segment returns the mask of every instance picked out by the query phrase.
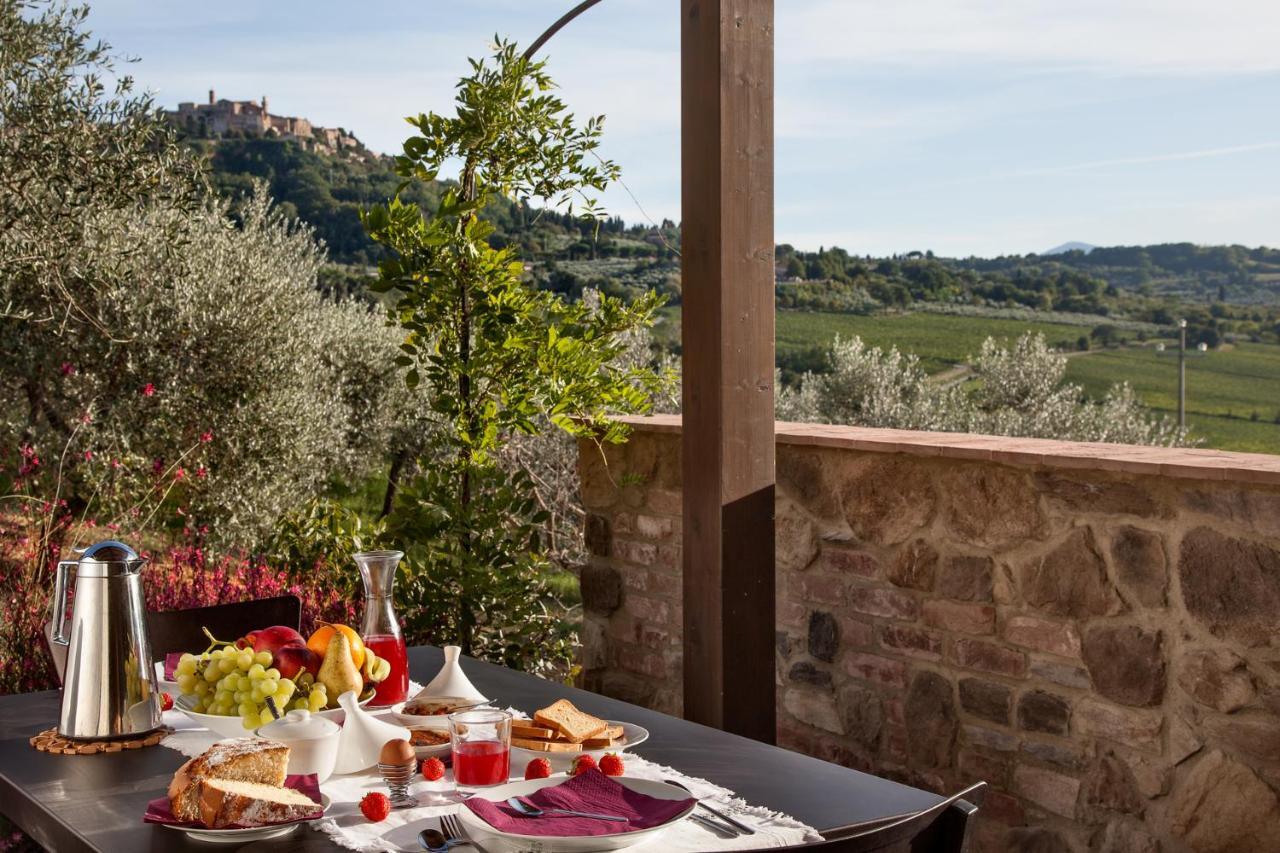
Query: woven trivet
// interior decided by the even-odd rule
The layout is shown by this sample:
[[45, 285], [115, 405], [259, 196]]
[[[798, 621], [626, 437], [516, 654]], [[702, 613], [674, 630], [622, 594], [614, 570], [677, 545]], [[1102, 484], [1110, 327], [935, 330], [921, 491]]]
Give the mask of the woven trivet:
[[154, 746], [174, 731], [166, 726], [145, 735], [133, 738], [104, 740], [71, 740], [58, 734], [56, 728], [48, 729], [31, 738], [28, 742], [36, 749], [43, 752], [70, 755], [87, 755], [101, 753], [112, 753]]

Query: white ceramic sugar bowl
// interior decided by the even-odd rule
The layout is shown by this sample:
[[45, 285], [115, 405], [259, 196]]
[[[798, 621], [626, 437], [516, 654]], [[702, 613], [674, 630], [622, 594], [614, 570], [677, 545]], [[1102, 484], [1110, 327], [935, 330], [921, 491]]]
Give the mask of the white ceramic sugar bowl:
[[323, 782], [332, 775], [337, 760], [341, 727], [332, 721], [300, 709], [289, 711], [284, 717], [259, 728], [255, 734], [283, 743], [290, 748], [287, 772], [291, 775], [316, 774], [318, 782]]

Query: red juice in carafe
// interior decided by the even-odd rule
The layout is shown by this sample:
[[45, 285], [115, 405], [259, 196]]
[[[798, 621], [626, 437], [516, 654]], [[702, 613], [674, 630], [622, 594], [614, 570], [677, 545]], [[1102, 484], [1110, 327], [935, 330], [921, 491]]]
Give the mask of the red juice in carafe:
[[365, 646], [379, 657], [387, 660], [390, 665], [390, 673], [386, 679], [376, 685], [375, 695], [371, 701], [370, 706], [388, 706], [407, 700], [409, 677], [407, 665], [407, 654], [405, 641], [401, 636], [387, 635], [372, 635], [363, 638]]
[[456, 783], [463, 786], [487, 786], [505, 783], [509, 778], [510, 756], [510, 748], [500, 741], [477, 740], [458, 743], [453, 750], [453, 770]]

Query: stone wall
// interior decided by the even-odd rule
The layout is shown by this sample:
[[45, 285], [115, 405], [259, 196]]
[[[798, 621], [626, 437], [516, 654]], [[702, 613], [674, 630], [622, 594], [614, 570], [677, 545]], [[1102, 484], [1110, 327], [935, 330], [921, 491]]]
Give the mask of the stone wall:
[[[1105, 851], [1131, 853], [1280, 850], [1280, 457], [780, 424], [777, 453], [777, 651], [779, 743], [833, 761], [942, 792], [982, 778], [992, 785], [976, 834], [978, 851]], [[677, 714], [681, 705], [680, 420], [667, 417], [638, 420], [629, 444], [602, 452], [588, 442], [580, 450], [591, 562], [583, 571], [585, 680], [588, 688]]]

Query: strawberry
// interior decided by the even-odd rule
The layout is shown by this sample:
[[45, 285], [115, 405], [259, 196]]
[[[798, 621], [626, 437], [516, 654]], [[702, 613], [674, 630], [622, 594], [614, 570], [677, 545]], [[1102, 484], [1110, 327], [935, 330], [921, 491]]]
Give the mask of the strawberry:
[[391, 808], [389, 797], [381, 792], [370, 792], [363, 797], [359, 804], [360, 810], [369, 821], [376, 822], [384, 820], [390, 814]]
[[576, 776], [593, 769], [597, 768], [596, 762], [592, 756], [585, 754], [576, 757], [569, 772], [569, 776]]
[[545, 778], [551, 776], [551, 767], [549, 761], [545, 758], [538, 757], [529, 761], [526, 767], [524, 777], [527, 780]]
[[172, 709], [174, 705], [173, 697], [168, 692], [162, 692], [160, 699], [162, 711], [167, 711]]
[[623, 776], [625, 768], [621, 756], [616, 753], [607, 753], [599, 761], [599, 768], [606, 776]]
[[423, 761], [421, 771], [424, 778], [429, 781], [437, 781], [444, 777], [445, 771], [445, 767], [442, 761], [435, 756]]

